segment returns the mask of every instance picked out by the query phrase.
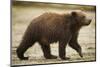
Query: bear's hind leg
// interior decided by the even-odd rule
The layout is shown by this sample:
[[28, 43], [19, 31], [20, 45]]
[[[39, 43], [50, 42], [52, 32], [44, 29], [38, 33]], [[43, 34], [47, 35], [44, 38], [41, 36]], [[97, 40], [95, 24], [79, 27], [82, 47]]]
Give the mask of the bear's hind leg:
[[28, 57], [24, 57], [24, 52], [27, 50], [25, 49], [29, 49], [24, 47], [22, 49], [22, 45], [20, 45], [17, 49], [16, 51], [17, 55], [20, 60], [28, 60]]
[[63, 60], [69, 60], [70, 58], [69, 57], [65, 57], [66, 55], [66, 45], [68, 45], [64, 42], [59, 42], [59, 57]]
[[40, 43], [41, 47], [42, 50], [44, 54], [44, 57], [47, 59], [56, 59], [58, 57], [53, 55], [52, 56], [50, 49], [50, 44], [48, 42], [48, 44], [45, 42], [41, 42], [43, 43], [38, 42]]
[[20, 45], [19, 46], [16, 51], [17, 55], [20, 60], [28, 60], [28, 57], [24, 57], [24, 53], [28, 50], [27, 49], [33, 45], [33, 42], [30, 42], [22, 41]]

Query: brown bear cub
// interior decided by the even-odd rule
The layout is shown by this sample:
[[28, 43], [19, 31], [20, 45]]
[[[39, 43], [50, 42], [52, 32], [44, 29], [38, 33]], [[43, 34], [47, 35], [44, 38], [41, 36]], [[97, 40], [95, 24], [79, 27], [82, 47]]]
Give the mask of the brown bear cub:
[[66, 45], [69, 44], [69, 46], [76, 50], [81, 57], [83, 57], [82, 52], [81, 46], [78, 43], [78, 35], [79, 31], [82, 26], [86, 26], [90, 24], [91, 20], [92, 19], [87, 19], [85, 14], [82, 13], [84, 12], [80, 12], [74, 11], [72, 12], [71, 12], [67, 14], [63, 14], [49, 13], [45, 13], [41, 15], [33, 20], [32, 21], [28, 27], [19, 46], [17, 49], [17, 55], [19, 59], [23, 60], [27, 60], [28, 58], [29, 57], [24, 57], [24, 54], [28, 48], [29, 48], [33, 45], [34, 45], [35, 42], [38, 42], [39, 43], [44, 54], [44, 57], [47, 59], [56, 59], [57, 57], [51, 54], [50, 48], [50, 44], [54, 42], [59, 42], [59, 56], [62, 60], [66, 60], [70, 58], [66, 57], [65, 58], [66, 52]]

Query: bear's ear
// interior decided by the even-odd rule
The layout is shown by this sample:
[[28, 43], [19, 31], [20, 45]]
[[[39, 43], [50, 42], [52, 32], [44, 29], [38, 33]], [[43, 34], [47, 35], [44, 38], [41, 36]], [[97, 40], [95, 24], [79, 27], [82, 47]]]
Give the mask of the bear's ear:
[[74, 17], [77, 16], [77, 12], [73, 12], [70, 14]]

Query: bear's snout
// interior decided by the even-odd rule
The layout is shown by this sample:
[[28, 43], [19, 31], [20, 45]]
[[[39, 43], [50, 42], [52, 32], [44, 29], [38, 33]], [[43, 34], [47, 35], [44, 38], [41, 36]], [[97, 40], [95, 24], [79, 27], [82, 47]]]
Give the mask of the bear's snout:
[[88, 19], [85, 23], [85, 25], [89, 25], [90, 24], [92, 20], [90, 19]]
[[88, 25], [90, 24], [92, 20], [90, 19], [89, 18]]

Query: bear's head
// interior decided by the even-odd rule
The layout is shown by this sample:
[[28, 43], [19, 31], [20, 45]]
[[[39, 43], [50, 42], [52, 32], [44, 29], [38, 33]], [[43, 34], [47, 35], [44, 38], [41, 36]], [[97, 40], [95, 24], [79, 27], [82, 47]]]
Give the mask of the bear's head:
[[88, 19], [84, 13], [82, 12], [77, 12], [73, 11], [72, 13], [71, 11], [71, 18], [72, 16], [71, 20], [74, 22], [71, 22], [80, 26], [86, 26], [90, 24], [91, 23], [91, 19]]

